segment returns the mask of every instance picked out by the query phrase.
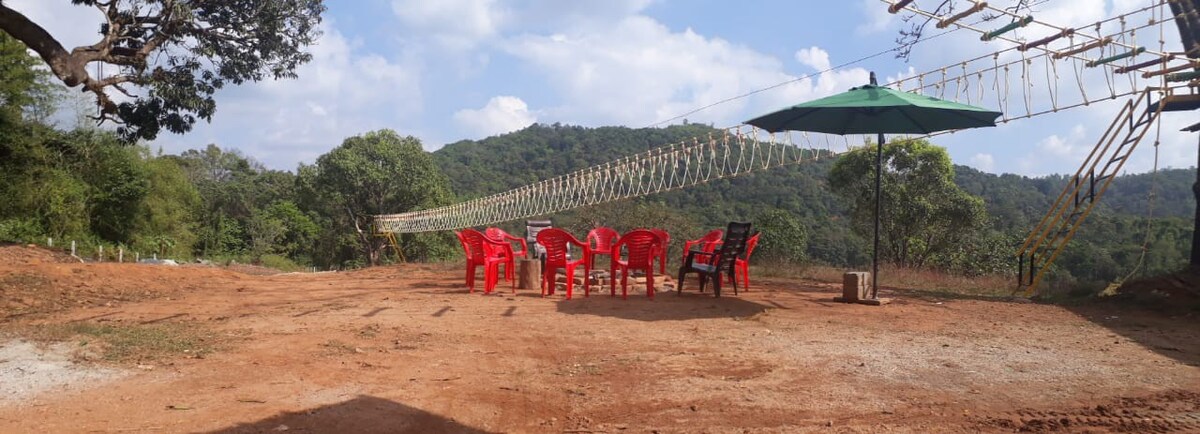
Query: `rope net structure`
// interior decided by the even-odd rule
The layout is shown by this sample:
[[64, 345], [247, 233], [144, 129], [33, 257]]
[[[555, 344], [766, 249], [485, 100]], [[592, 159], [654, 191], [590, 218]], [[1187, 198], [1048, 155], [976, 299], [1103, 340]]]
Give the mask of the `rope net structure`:
[[[997, 123], [1007, 123], [1137, 94], [1156, 82], [1163, 95], [1185, 87], [1195, 87], [1195, 82], [1169, 87], [1167, 72], [1200, 66], [1190, 59], [1163, 51], [1162, 26], [1173, 21], [1162, 1], [1082, 27], [1064, 28], [977, 1], [973, 14], [982, 11], [1011, 17], [1014, 23], [992, 32], [961, 21], [967, 14], [945, 18], [916, 7], [912, 1], [881, 0], [894, 13], [905, 11], [941, 23], [981, 34], [984, 41], [1001, 41], [1010, 45], [994, 52], [919, 73], [904, 74], [889, 81], [885, 86], [1003, 112]], [[662, 147], [478, 199], [429, 210], [375, 216], [375, 231], [383, 234], [437, 231], [489, 225], [694, 186], [714, 180], [838, 155], [850, 148], [847, 138], [820, 134], [774, 135], [747, 125], [727, 128], [721, 134]], [[1149, 32], [1159, 47], [1154, 51], [1138, 45], [1138, 32], [1157, 25], [1159, 35]], [[1006, 36], [1006, 32], [1027, 26], [1026, 33], [1039, 29], [1049, 36], [1033, 41]], [[1153, 56], [1153, 61], [1137, 61], [1137, 57]], [[833, 144], [840, 141], [844, 145], [835, 152]]]
[[[1188, 85], [1169, 86], [1163, 71], [1189, 66], [1200, 67], [1195, 61], [1163, 50], [1162, 25], [1175, 22], [1164, 1], [1156, 1], [1147, 6], [1080, 27], [1061, 27], [1004, 9], [988, 6], [986, 2], [976, 2], [979, 10], [1018, 20], [1027, 19], [1026, 33], [1046, 37], [1032, 41], [1003, 35], [991, 36], [988, 40], [1006, 42], [1009, 46], [993, 52], [924, 72], [903, 75], [885, 84], [898, 89], [996, 110], [1004, 114], [996, 123], [1005, 123], [1135, 95], [1152, 86], [1157, 86], [1167, 93]], [[987, 36], [996, 33], [923, 10], [911, 2], [880, 0], [894, 13], [905, 12]], [[1138, 43], [1138, 35], [1157, 43], [1158, 49], [1148, 49]]]
[[770, 134], [749, 125], [725, 129], [723, 133], [654, 149], [497, 194], [440, 208], [399, 214], [374, 216], [376, 231], [400, 233], [439, 231], [484, 225], [555, 213], [581, 207], [690, 187], [718, 179], [734, 177], [757, 171], [834, 156], [848, 148], [846, 137], [818, 134]]

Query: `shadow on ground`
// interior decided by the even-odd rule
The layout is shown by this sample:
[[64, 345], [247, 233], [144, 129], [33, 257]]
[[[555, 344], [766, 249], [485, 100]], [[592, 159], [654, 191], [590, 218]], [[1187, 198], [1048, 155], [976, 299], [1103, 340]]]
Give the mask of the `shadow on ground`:
[[1092, 301], [1062, 306], [1066, 309], [1118, 335], [1131, 340], [1156, 353], [1194, 367], [1200, 367], [1200, 320], [1200, 312], [1157, 309], [1118, 300]]
[[211, 434], [232, 434], [281, 432], [296, 433], [468, 433], [488, 433], [486, 431], [470, 427], [438, 415], [389, 400], [365, 395], [344, 402], [296, 412], [288, 412], [255, 422], [241, 424], [211, 432]]
[[556, 306], [558, 312], [573, 315], [593, 315], [643, 321], [662, 321], [719, 318], [749, 317], [764, 312], [772, 307], [730, 295], [717, 298], [708, 293], [685, 292], [681, 294], [672, 291], [656, 293], [654, 299], [650, 299], [644, 294], [630, 294], [627, 300], [619, 296], [611, 296], [607, 292], [599, 294], [594, 293], [589, 297], [576, 296], [571, 300], [559, 300]]

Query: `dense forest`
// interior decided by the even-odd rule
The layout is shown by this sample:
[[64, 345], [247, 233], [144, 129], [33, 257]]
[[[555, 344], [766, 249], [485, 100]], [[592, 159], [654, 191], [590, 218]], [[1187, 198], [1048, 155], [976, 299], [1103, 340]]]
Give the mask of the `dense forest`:
[[[457, 258], [459, 248], [449, 233], [400, 236], [401, 252], [391, 252], [383, 238], [372, 234], [370, 215], [425, 209], [495, 193], [651, 148], [719, 132], [707, 126], [694, 124], [646, 129], [537, 125], [484, 140], [455, 142], [430, 154], [417, 139], [383, 129], [350, 137], [314, 162], [289, 171], [268, 169], [235, 149], [213, 145], [174, 155], [123, 142], [116, 133], [81, 122], [67, 129], [46, 121], [63, 96], [21, 44], [0, 34], [0, 242], [78, 241], [84, 256], [96, 256], [97, 246], [183, 260], [240, 261], [285, 268], [348, 268], [399, 260], [437, 260]], [[764, 237], [756, 258], [768, 262], [858, 267], [869, 262], [860, 185], [871, 169], [856, 166], [865, 155], [861, 149], [844, 156], [717, 181], [694, 188], [546, 216], [580, 234], [598, 223], [622, 230], [650, 226], [669, 229], [675, 253], [682, 242], [733, 220], [752, 221]], [[908, 141], [887, 144], [889, 162], [905, 162], [911, 170], [886, 172], [887, 221], [884, 258], [894, 263], [970, 275], [1014, 272], [1013, 254], [1029, 228], [1047, 211], [1068, 178], [1064, 175], [1038, 178], [989, 174], [950, 163], [948, 155], [934, 143]], [[1058, 264], [1057, 283], [1107, 283], [1137, 268], [1139, 274], [1165, 273], [1185, 266], [1195, 204], [1190, 193], [1195, 171], [1181, 169], [1120, 177]], [[502, 225], [520, 234], [520, 221]], [[1153, 185], [1156, 196], [1152, 203], [1147, 196]], [[1142, 260], [1143, 244], [1150, 246]]]

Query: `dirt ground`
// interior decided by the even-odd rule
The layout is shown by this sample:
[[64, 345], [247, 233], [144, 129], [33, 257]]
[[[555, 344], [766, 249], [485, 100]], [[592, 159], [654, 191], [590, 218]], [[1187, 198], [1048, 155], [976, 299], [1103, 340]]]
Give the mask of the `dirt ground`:
[[[487, 295], [466, 292], [458, 266], [407, 265], [338, 273], [250, 275], [220, 268], [71, 263], [21, 247], [0, 247], [0, 348], [0, 385], [6, 396], [0, 399], [0, 433], [110, 432], [192, 432], [225, 433], [282, 432], [548, 432], [552, 433], [743, 432], [929, 433], [946, 432], [1200, 432], [1200, 320], [1195, 313], [1170, 315], [1106, 305], [1073, 307], [923, 295], [885, 290], [896, 302], [882, 307], [834, 303], [835, 284], [753, 279], [751, 292], [717, 298], [697, 293], [692, 280], [684, 294], [630, 295], [628, 301], [597, 293], [569, 300], [528, 290]], [[27, 330], [72, 324], [116, 328], [175, 324], [213, 338], [215, 351], [110, 361], [80, 356], [76, 340], [30, 345]], [[37, 363], [80, 372], [48, 386], [12, 387], [38, 370]]]

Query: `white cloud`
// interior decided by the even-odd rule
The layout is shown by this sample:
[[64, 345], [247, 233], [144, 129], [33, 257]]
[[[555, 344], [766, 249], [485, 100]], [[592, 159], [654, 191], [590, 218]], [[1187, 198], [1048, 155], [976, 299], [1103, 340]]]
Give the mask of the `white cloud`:
[[459, 123], [474, 133], [478, 137], [484, 137], [506, 133], [523, 128], [537, 121], [537, 116], [529, 110], [527, 105], [522, 99], [512, 96], [497, 96], [490, 99], [488, 103], [481, 109], [466, 109], [460, 110], [454, 114], [454, 119]]
[[824, 71], [830, 68], [829, 53], [818, 47], [814, 46], [809, 48], [799, 50], [794, 54], [797, 61], [817, 71]]
[[861, 0], [858, 6], [865, 16], [865, 21], [856, 28], [856, 32], [860, 35], [868, 35], [882, 32], [890, 28], [895, 16], [888, 12], [888, 6], [884, 3], [877, 0]]
[[984, 172], [993, 172], [995, 168], [995, 159], [992, 154], [984, 153], [980, 153], [973, 156], [970, 161], [972, 166]]
[[[719, 38], [707, 38], [689, 29], [675, 33], [650, 17], [635, 15], [624, 18], [603, 29], [587, 32], [569, 28], [549, 36], [528, 34], [512, 39], [505, 47], [507, 52], [533, 66], [562, 98], [562, 105], [545, 111], [557, 121], [589, 125], [613, 124], [643, 126], [742, 94], [796, 79], [786, 72], [779, 59]], [[867, 75], [866, 70], [852, 69], [823, 74], [815, 80], [805, 78], [750, 97], [721, 104], [688, 118], [693, 121], [730, 125], [740, 123], [748, 110], [771, 110], [864, 83]], [[808, 52], [819, 55], [825, 51], [815, 47]]]
[[416, 67], [391, 61], [377, 54], [364, 52], [360, 42], [348, 39], [328, 19], [323, 25], [323, 35], [311, 49], [313, 60], [297, 69], [298, 78], [291, 80], [270, 80], [226, 88], [217, 94], [218, 108], [211, 124], [200, 122], [192, 133], [185, 135], [161, 135], [154, 145], [164, 145], [169, 152], [176, 152], [210, 143], [238, 148], [273, 168], [290, 168], [297, 161], [312, 161], [350, 136], [381, 128], [398, 129], [403, 134], [416, 134], [404, 128], [423, 110], [420, 72]]
[[498, 4], [497, 0], [440, 0], [436, 1], [418, 0], [392, 0], [392, 11], [400, 18], [402, 25], [407, 26], [414, 33], [428, 36], [440, 43], [444, 48], [459, 49], [467, 49], [496, 34], [507, 18], [508, 12]]

